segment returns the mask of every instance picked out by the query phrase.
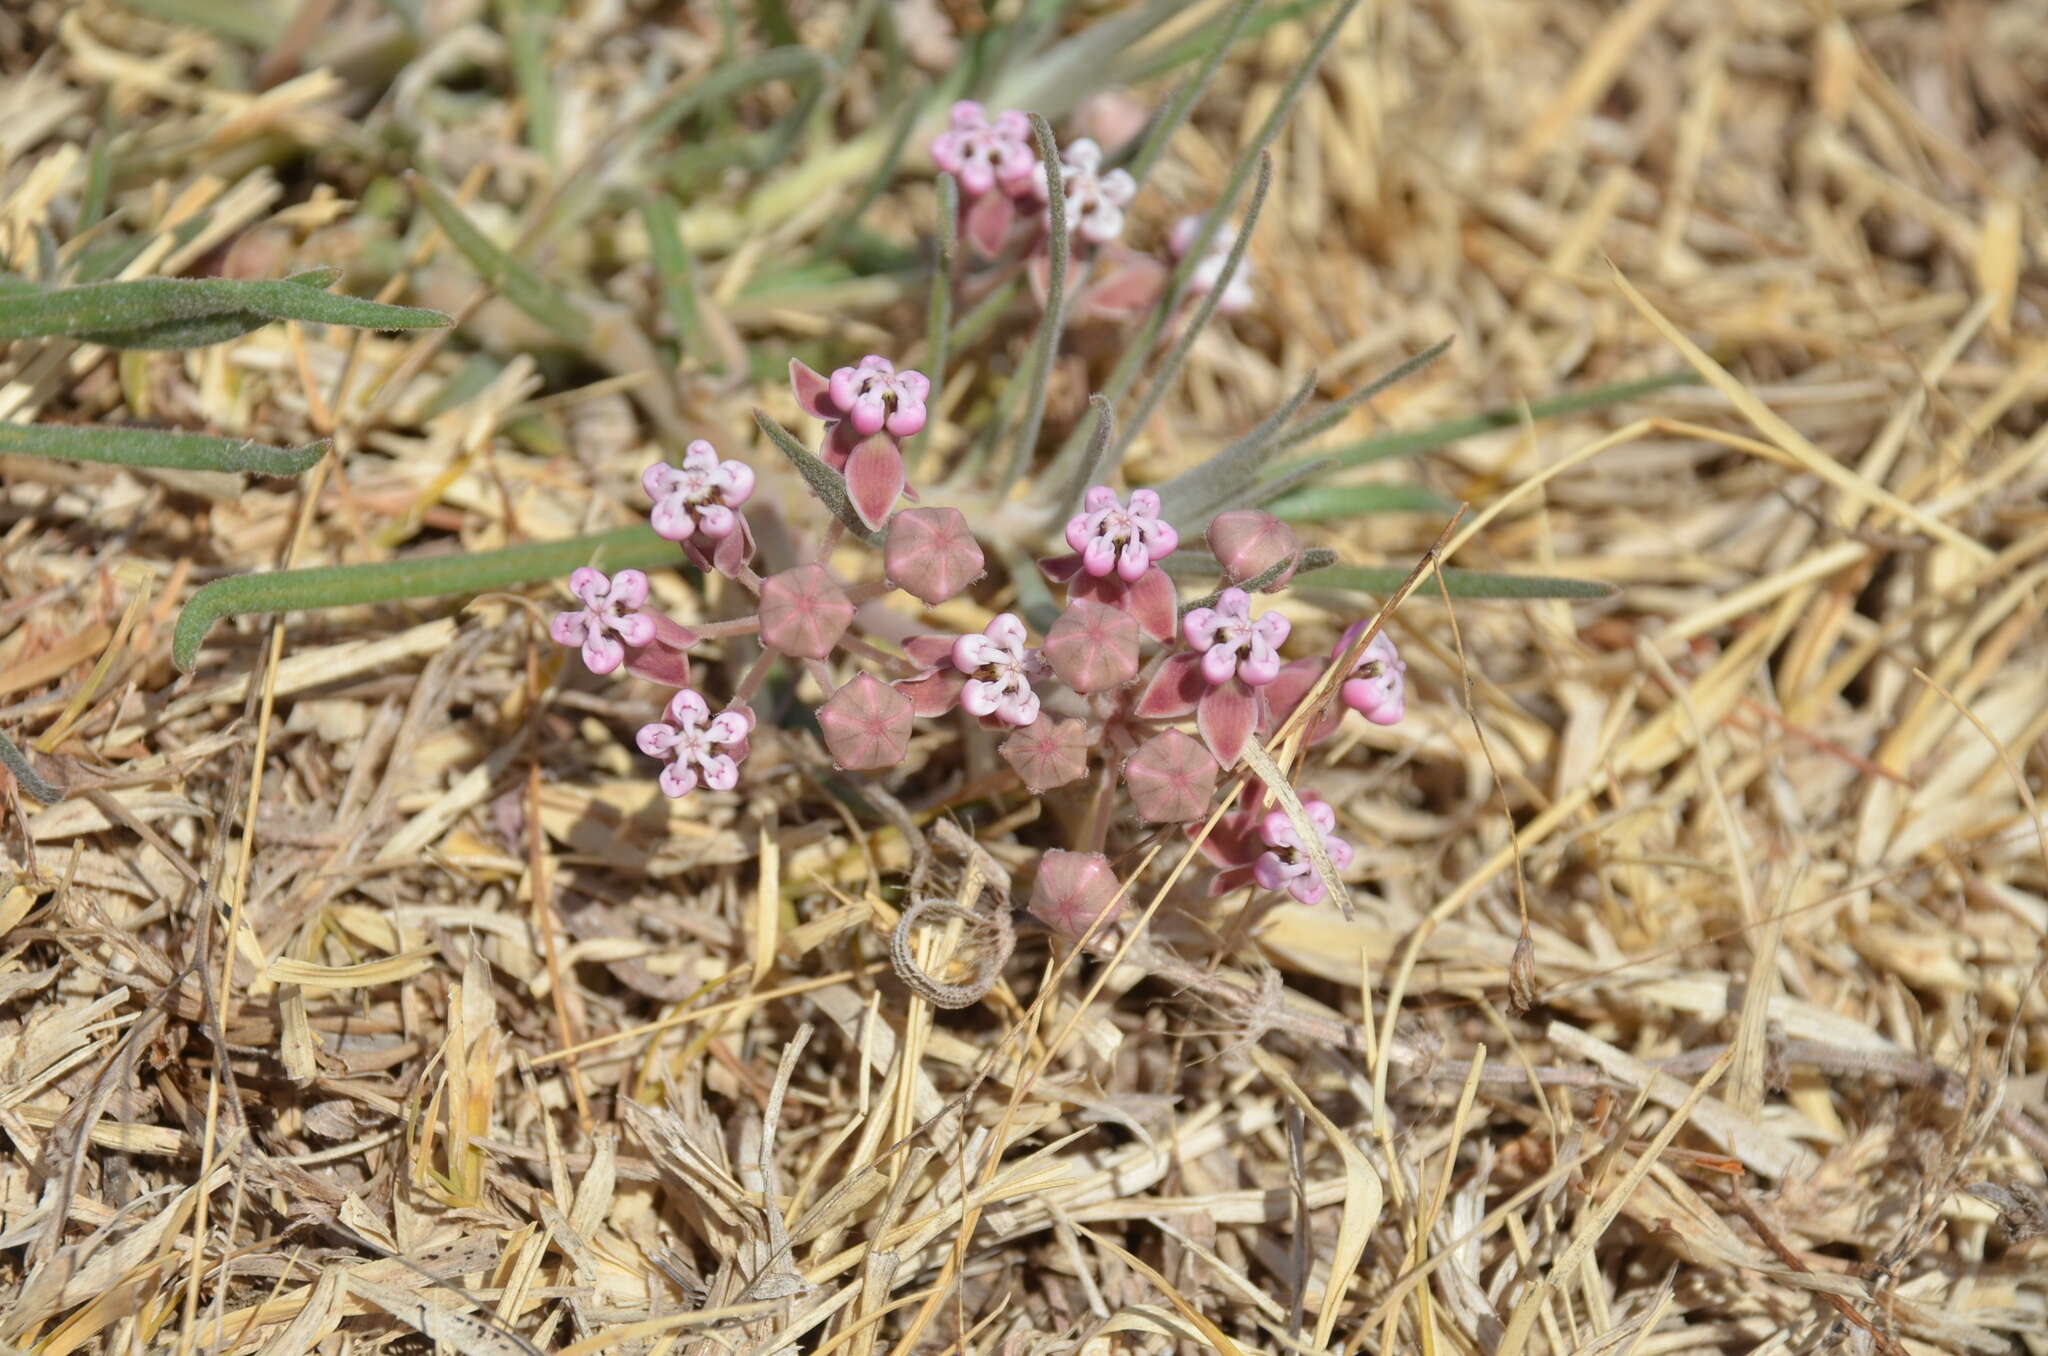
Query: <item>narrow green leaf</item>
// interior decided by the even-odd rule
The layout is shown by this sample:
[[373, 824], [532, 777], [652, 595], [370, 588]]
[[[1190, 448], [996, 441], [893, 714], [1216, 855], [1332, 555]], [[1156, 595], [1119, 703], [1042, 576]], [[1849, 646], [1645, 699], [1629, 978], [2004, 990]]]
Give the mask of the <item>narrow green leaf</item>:
[[[1127, 168], [1141, 186], [1174, 134], [1184, 122], [1226, 56], [1242, 35], [1258, 0], [1237, 0], [1223, 25], [1204, 24], [1204, 31], [1195, 35], [1196, 44], [1206, 45], [1201, 69], [1178, 87], [1158, 117], [1153, 120]], [[1213, 39], [1206, 30], [1211, 28], [1216, 30]]]
[[503, 250], [474, 225], [460, 207], [439, 188], [417, 172], [408, 172], [406, 179], [425, 209], [486, 285], [499, 292], [537, 322], [576, 347], [586, 346], [590, 330], [588, 319], [561, 292], [544, 281], [538, 273]]
[[[1205, 58], [1212, 50], [1210, 37], [1205, 26], [1150, 55], [1140, 64], [1121, 74], [1124, 83], [1135, 86], [1147, 84], [1193, 61]], [[1306, 16], [1329, 0], [1293, 0], [1256, 15], [1238, 36], [1237, 42], [1259, 37], [1282, 24]]]
[[1203, 510], [1216, 511], [1211, 506], [1224, 504], [1253, 483], [1277, 431], [1297, 412], [1313, 391], [1318, 378], [1311, 371], [1289, 399], [1266, 416], [1258, 425], [1201, 463], [1157, 487], [1166, 516], [1191, 521], [1201, 518]]
[[1341, 422], [1351, 411], [1432, 364], [1447, 351], [1453, 341], [1450, 336], [1405, 360], [1390, 370], [1301, 422], [1276, 442], [1272, 450], [1276, 452], [1307, 442]]
[[4, 734], [0, 734], [0, 765], [13, 774], [17, 782], [30, 797], [44, 804], [52, 804], [65, 798], [63, 789], [44, 780], [37, 772], [24, 753]]
[[545, 0], [499, 0], [499, 24], [507, 39], [511, 67], [524, 109], [527, 143], [550, 165], [556, 160], [556, 100], [547, 57], [547, 36], [555, 16], [555, 5]]
[[[1539, 600], [1544, 599], [1590, 600], [1613, 597], [1619, 590], [1609, 583], [1552, 577], [1515, 575], [1445, 568], [1440, 572], [1450, 596], [1455, 599]], [[1409, 567], [1338, 567], [1321, 572], [1310, 587], [1349, 590], [1384, 596], [1392, 594], [1410, 574]], [[1436, 594], [1434, 586], [1425, 586], [1412, 596], [1420, 598]]]
[[936, 249], [928, 310], [926, 375], [931, 385], [927, 403], [932, 407], [938, 405], [950, 357], [954, 280], [958, 242], [958, 187], [951, 175], [939, 175], [937, 184], [938, 218], [936, 225]]
[[792, 463], [813, 493], [856, 540], [880, 546], [884, 538], [881, 533], [871, 532], [853, 507], [847, 493], [843, 476], [809, 451], [798, 439], [764, 411], [757, 408], [752, 413], [757, 426]]
[[663, 299], [682, 350], [699, 358], [709, 367], [717, 362], [716, 346], [705, 339], [700, 319], [698, 284], [694, 262], [681, 235], [680, 218], [667, 195], [651, 192], [640, 197], [639, 208]]
[[1526, 406], [1502, 407], [1443, 422], [1419, 430], [1380, 434], [1314, 455], [1329, 460], [1335, 470], [1433, 451], [1468, 437], [1502, 429], [1519, 427], [1525, 420], [1600, 409], [1669, 388], [1698, 383], [1699, 376], [1689, 369], [1532, 402]]
[[1404, 484], [1372, 484], [1319, 487], [1298, 491], [1268, 503], [1265, 509], [1283, 520], [1304, 522], [1341, 521], [1385, 513], [1408, 512], [1444, 512], [1454, 506], [1449, 501], [1424, 487]]
[[1054, 503], [1049, 525], [1056, 529], [1081, 509], [1088, 489], [1097, 484], [1107, 484], [1115, 469], [1113, 461], [1116, 425], [1113, 409], [1103, 396], [1097, 394], [1089, 396], [1089, 404], [1095, 416], [1093, 431], [1079, 473], [1063, 495]]
[[252, 4], [244, 0], [121, 0], [127, 7], [161, 19], [205, 30], [253, 48], [268, 49], [284, 36], [288, 22], [274, 5]]
[[0, 453], [15, 454], [167, 469], [247, 472], [280, 477], [296, 476], [314, 465], [329, 446], [325, 440], [297, 448], [279, 448], [248, 440], [142, 428], [0, 423]]
[[[1048, 199], [1050, 267], [1046, 301], [1027, 372], [1027, 399], [1024, 418], [1002, 483], [1005, 491], [1017, 483], [1035, 455], [1050, 387], [1052, 371], [1064, 325], [1065, 292], [1071, 245], [1064, 192], [1064, 169], [1045, 174]], [[1042, 165], [1062, 167], [1059, 146], [1049, 123], [1040, 114], [1030, 116]]]
[[192, 670], [205, 637], [217, 621], [233, 616], [272, 614], [479, 593], [566, 575], [575, 568], [598, 561], [607, 569], [652, 567], [677, 561], [680, 550], [643, 524], [561, 541], [526, 544], [477, 554], [463, 551], [363, 565], [320, 567], [246, 575], [212, 581], [199, 589], [181, 611], [173, 636], [173, 661], [182, 672]]
[[0, 295], [0, 341], [67, 336], [118, 348], [185, 348], [230, 340], [278, 319], [391, 331], [441, 328], [452, 322], [441, 312], [334, 295], [322, 290], [338, 276], [338, 270], [322, 269], [282, 280], [144, 278], [33, 292], [10, 291]]

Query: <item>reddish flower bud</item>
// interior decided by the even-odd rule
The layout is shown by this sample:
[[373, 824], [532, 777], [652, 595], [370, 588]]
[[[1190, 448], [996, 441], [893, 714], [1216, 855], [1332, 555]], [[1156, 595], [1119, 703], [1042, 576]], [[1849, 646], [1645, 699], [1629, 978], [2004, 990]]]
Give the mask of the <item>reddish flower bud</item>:
[[963, 513], [947, 506], [907, 509], [891, 518], [884, 555], [889, 580], [927, 604], [936, 605], [958, 595], [983, 574], [985, 558]]
[[1168, 730], [1150, 739], [1129, 758], [1124, 767], [1124, 780], [1142, 819], [1156, 823], [1180, 823], [1200, 818], [1208, 812], [1219, 774], [1218, 764], [1200, 742], [1178, 731]]
[[1055, 849], [1047, 851], [1041, 859], [1029, 906], [1032, 916], [1061, 936], [1077, 939], [1086, 934], [1105, 911], [1114, 910], [1102, 926], [1106, 927], [1122, 909], [1124, 900], [1119, 897], [1121, 886], [1105, 855], [1096, 852], [1081, 853]]
[[1041, 715], [1032, 725], [1016, 729], [999, 747], [1000, 752], [1033, 794], [1040, 794], [1078, 779], [1085, 774], [1090, 743], [1087, 727], [1080, 721], [1055, 719]]
[[769, 647], [797, 658], [824, 659], [830, 656], [855, 614], [855, 606], [824, 566], [809, 563], [774, 575], [763, 582], [759, 602], [762, 642]]
[[912, 729], [913, 715], [911, 699], [871, 675], [861, 674], [840, 687], [819, 709], [817, 715], [827, 745], [840, 769], [861, 770], [892, 766], [903, 759]]
[[1274, 579], [1259, 587], [1262, 592], [1276, 592], [1290, 580], [1301, 548], [1293, 530], [1274, 516], [1259, 509], [1237, 509], [1218, 514], [1207, 527], [1206, 540], [1222, 568], [1226, 583], [1240, 586], [1285, 562], [1286, 568]]
[[1042, 652], [1056, 674], [1077, 693], [1086, 694], [1117, 688], [1133, 680], [1138, 670], [1139, 630], [1136, 621], [1127, 614], [1091, 601], [1074, 601], [1051, 627]]

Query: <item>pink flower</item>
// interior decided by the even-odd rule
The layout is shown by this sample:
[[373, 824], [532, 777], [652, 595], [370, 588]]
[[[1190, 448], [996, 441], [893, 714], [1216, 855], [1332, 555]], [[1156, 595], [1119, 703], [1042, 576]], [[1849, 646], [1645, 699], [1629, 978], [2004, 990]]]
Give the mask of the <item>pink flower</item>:
[[863, 357], [857, 367], [840, 367], [830, 375], [827, 391], [831, 400], [850, 424], [854, 433], [864, 438], [884, 430], [898, 439], [911, 437], [923, 428], [927, 419], [925, 402], [931, 386], [925, 375], [912, 369], [898, 373], [891, 362], [878, 355], [870, 354]]
[[[1340, 688], [1340, 700], [1372, 723], [1389, 726], [1399, 723], [1405, 713], [1405, 664], [1389, 634], [1383, 629], [1374, 636], [1361, 655], [1359, 661]], [[1341, 658], [1369, 622], [1360, 620], [1347, 629], [1333, 653], [1333, 658]]]
[[[1288, 814], [1277, 808], [1267, 813], [1260, 824], [1260, 837], [1268, 848], [1253, 864], [1253, 877], [1263, 889], [1286, 889], [1300, 903], [1312, 905], [1321, 901], [1328, 892]], [[1335, 835], [1336, 821], [1335, 811], [1319, 796], [1311, 794], [1302, 798], [1303, 809], [1333, 866], [1342, 871], [1354, 857], [1350, 844]]]
[[[1236, 232], [1220, 229], [1212, 240], [1208, 251], [1194, 268], [1189, 278], [1189, 292], [1200, 297], [1214, 290], [1235, 243]], [[1228, 316], [1249, 310], [1255, 298], [1250, 276], [1251, 266], [1248, 255], [1243, 258], [1217, 303], [1217, 310]], [[1199, 215], [1183, 217], [1173, 228], [1168, 237], [1169, 247], [1176, 259], [1183, 258], [1193, 244], [1205, 218]]]
[[1236, 677], [1255, 687], [1270, 683], [1279, 675], [1281, 663], [1276, 649], [1290, 634], [1290, 623], [1276, 612], [1268, 611], [1254, 621], [1249, 614], [1250, 597], [1242, 588], [1224, 589], [1215, 607], [1194, 608], [1183, 619], [1183, 633], [1189, 645], [1201, 653], [1201, 673], [1210, 685], [1221, 685]]
[[1037, 161], [1031, 124], [1025, 114], [1015, 111], [1003, 111], [991, 122], [984, 106], [974, 101], [957, 101], [951, 108], [948, 131], [935, 138], [930, 151], [937, 168], [955, 177], [967, 197], [976, 199], [997, 186], [1011, 194], [1030, 183]]
[[[1123, 232], [1124, 210], [1135, 195], [1136, 185], [1131, 175], [1123, 169], [1101, 172], [1102, 151], [1095, 141], [1082, 137], [1061, 150], [1062, 185], [1066, 220], [1070, 234], [1077, 232], [1086, 241], [1099, 246], [1115, 240]], [[1034, 167], [1034, 182], [1039, 199], [1049, 201], [1049, 174], [1042, 162]]]
[[1026, 649], [1027, 628], [1013, 613], [998, 614], [981, 633], [961, 636], [953, 643], [952, 658], [954, 667], [968, 678], [960, 694], [961, 706], [976, 717], [993, 717], [1011, 726], [1030, 726], [1038, 717], [1041, 702], [1031, 687], [1034, 679], [1043, 675], [1047, 666], [1037, 651]]
[[658, 461], [644, 471], [642, 485], [654, 502], [649, 518], [656, 534], [670, 541], [683, 541], [698, 533], [714, 541], [728, 537], [740, 525], [736, 511], [752, 496], [756, 478], [750, 467], [736, 460], [720, 461], [713, 445], [701, 439], [688, 443], [680, 469]]
[[561, 645], [580, 646], [583, 659], [591, 672], [605, 676], [616, 670], [626, 658], [626, 647], [640, 648], [651, 644], [659, 634], [656, 617], [641, 610], [648, 596], [648, 579], [642, 571], [627, 569], [612, 578], [588, 566], [576, 569], [570, 577], [570, 590], [584, 605], [583, 610], [558, 612], [549, 625], [550, 637]]
[[643, 753], [666, 762], [659, 779], [662, 792], [673, 799], [684, 796], [701, 784], [717, 791], [731, 790], [737, 783], [739, 762], [747, 756], [747, 742], [755, 721], [751, 710], [743, 704], [712, 716], [703, 696], [691, 688], [677, 691], [667, 705], [663, 720], [642, 726], [635, 739]]
[[1135, 582], [1150, 566], [1175, 551], [1179, 541], [1176, 530], [1160, 517], [1161, 501], [1157, 492], [1143, 488], [1132, 493], [1128, 507], [1123, 506], [1110, 486], [1091, 487], [1084, 497], [1084, 511], [1068, 521], [1064, 534], [1070, 547], [1081, 554], [1083, 570], [1099, 579], [1114, 570], [1125, 582]]

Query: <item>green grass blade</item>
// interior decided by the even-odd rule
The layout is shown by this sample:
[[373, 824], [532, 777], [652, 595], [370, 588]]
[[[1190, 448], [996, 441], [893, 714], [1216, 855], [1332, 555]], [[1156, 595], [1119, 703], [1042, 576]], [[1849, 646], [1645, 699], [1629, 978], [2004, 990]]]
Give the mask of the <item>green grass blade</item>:
[[248, 440], [153, 429], [0, 423], [0, 453], [25, 455], [167, 469], [248, 472], [277, 477], [297, 476], [315, 464], [329, 446], [325, 440], [297, 448], [279, 448]]
[[[1179, 67], [1207, 56], [1211, 50], [1211, 39], [1205, 31], [1195, 31], [1150, 56], [1139, 65], [1120, 73], [1119, 78], [1127, 85], [1142, 85], [1163, 77]], [[1238, 40], [1257, 38], [1284, 23], [1306, 16], [1324, 4], [1328, 0], [1293, 0], [1253, 16]]]
[[1344, 521], [1385, 513], [1410, 512], [1448, 512], [1453, 506], [1449, 501], [1425, 487], [1403, 484], [1371, 484], [1319, 487], [1301, 490], [1267, 503], [1266, 510], [1285, 521], [1304, 522]]
[[585, 347], [589, 338], [589, 320], [559, 291], [545, 282], [535, 271], [489, 240], [445, 193], [419, 173], [409, 172], [405, 178], [428, 213], [485, 284], [497, 291], [540, 324], [576, 347]]
[[[1064, 192], [1064, 170], [1045, 175], [1048, 198], [1050, 264], [1047, 297], [1030, 360], [1025, 413], [1002, 483], [1004, 491], [1015, 485], [1035, 455], [1049, 391], [1052, 370], [1064, 325], [1065, 293], [1071, 246]], [[1049, 167], [1062, 166], [1058, 144], [1046, 118], [1035, 113], [1030, 115], [1042, 164]]]
[[567, 575], [573, 569], [599, 560], [605, 569], [646, 568], [677, 562], [680, 550], [643, 523], [607, 532], [553, 542], [534, 543], [474, 554], [459, 550], [439, 555], [370, 564], [299, 569], [239, 576], [210, 582], [198, 590], [182, 609], [173, 636], [173, 659], [180, 671], [190, 671], [213, 624], [227, 617], [283, 613], [480, 593]]
[[[1446, 568], [1440, 574], [1452, 599], [1490, 600], [1541, 600], [1546, 599], [1595, 600], [1613, 597], [1619, 589], [1608, 583], [1543, 576], [1514, 575]], [[1387, 597], [1400, 587], [1411, 572], [1409, 567], [1346, 567], [1334, 567], [1318, 573], [1314, 582], [1303, 587], [1350, 590]], [[1428, 584], [1413, 595], [1418, 598], [1433, 595], [1436, 587]]]
[[186, 348], [227, 341], [279, 319], [389, 331], [440, 328], [451, 324], [450, 317], [435, 311], [339, 296], [325, 291], [339, 270], [321, 269], [282, 280], [257, 280], [152, 278], [98, 283], [46, 291], [0, 293], [0, 341], [67, 336], [118, 348]]
[[[1322, 452], [1302, 460], [1329, 459], [1334, 470], [1427, 453], [1474, 435], [1520, 426], [1525, 418], [1536, 419], [1600, 409], [1670, 388], [1698, 383], [1699, 376], [1689, 369], [1532, 402], [1526, 406], [1500, 407], [1412, 431], [1382, 434]], [[1286, 470], [1301, 463], [1291, 463], [1278, 469]]]
[[680, 218], [666, 194], [650, 193], [641, 196], [639, 207], [665, 308], [669, 314], [680, 348], [704, 361], [710, 370], [720, 366], [715, 344], [706, 342], [700, 317], [698, 282], [694, 262], [681, 235]]
[[547, 37], [558, 14], [556, 0], [498, 0], [500, 26], [506, 37], [512, 71], [524, 108], [527, 143], [551, 166], [556, 160], [556, 99], [547, 59]]

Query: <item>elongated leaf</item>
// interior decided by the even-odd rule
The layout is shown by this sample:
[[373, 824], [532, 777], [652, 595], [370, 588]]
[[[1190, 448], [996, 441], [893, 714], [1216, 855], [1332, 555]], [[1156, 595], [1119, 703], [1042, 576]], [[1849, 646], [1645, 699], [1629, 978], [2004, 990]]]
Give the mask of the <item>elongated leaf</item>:
[[247, 472], [280, 477], [296, 476], [316, 464], [328, 445], [324, 440], [297, 448], [281, 448], [246, 440], [155, 429], [0, 423], [0, 453], [5, 453], [167, 469]]
[[882, 544], [883, 537], [865, 524], [850, 498], [844, 477], [812, 453], [792, 434], [758, 407], [753, 413], [756, 424], [770, 440], [793, 464], [813, 494], [856, 539], [876, 545]]
[[1276, 452], [1308, 441], [1335, 426], [1355, 408], [1435, 362], [1451, 346], [1452, 338], [1447, 337], [1397, 366], [1287, 431], [1271, 450]]
[[699, 358], [711, 371], [721, 370], [715, 343], [708, 342], [700, 320], [698, 282], [693, 258], [681, 235], [679, 217], [666, 194], [648, 193], [639, 200], [640, 215], [649, 239], [650, 255], [655, 268], [663, 300], [675, 328], [677, 341], [682, 350]]
[[318, 269], [282, 280], [260, 280], [151, 278], [99, 283], [47, 291], [8, 290], [0, 295], [0, 341], [66, 336], [118, 348], [153, 349], [198, 347], [237, 338], [275, 320], [291, 320], [391, 331], [446, 327], [451, 319], [441, 312], [334, 295], [323, 290], [339, 276], [339, 269]]
[[5, 734], [0, 734], [0, 765], [12, 773], [21, 789], [32, 798], [44, 804], [52, 804], [65, 798], [63, 789], [44, 780], [19, 748]]
[[573, 345], [583, 346], [589, 338], [589, 320], [561, 292], [544, 281], [532, 268], [517, 260], [483, 234], [452, 199], [418, 173], [409, 173], [406, 179], [431, 217], [486, 284], [499, 292], [543, 326]]
[[1064, 175], [1059, 147], [1049, 124], [1041, 115], [1031, 114], [1031, 120], [1042, 165], [1055, 168], [1045, 175], [1048, 201], [1050, 269], [1045, 309], [1034, 343], [1028, 377], [1026, 412], [1003, 482], [1005, 490], [1017, 482], [1034, 457], [1049, 391], [1051, 375], [1065, 321], [1065, 294], [1071, 242], [1065, 202]]
[[1173, 135], [1184, 122], [1226, 56], [1244, 33], [1247, 21], [1259, 0], [1237, 0], [1224, 24], [1206, 23], [1194, 39], [1196, 43], [1206, 45], [1200, 70], [1181, 85], [1148, 128], [1127, 168], [1141, 186]]
[[598, 534], [477, 553], [459, 552], [370, 564], [311, 568], [239, 576], [210, 582], [198, 590], [181, 611], [173, 637], [173, 659], [180, 671], [191, 670], [207, 633], [218, 620], [233, 616], [283, 613], [478, 593], [557, 577], [599, 559], [605, 569], [645, 568], [677, 561], [680, 549], [654, 534], [645, 523]]
[[[1455, 599], [1605, 599], [1619, 592], [1615, 586], [1603, 582], [1576, 580], [1556, 577], [1515, 575], [1446, 568], [1439, 571], [1450, 596]], [[1399, 588], [1411, 571], [1406, 567], [1346, 567], [1336, 567], [1320, 572], [1309, 587], [1351, 590], [1384, 596]]]
[[954, 279], [958, 241], [958, 185], [951, 175], [940, 175], [937, 182], [938, 218], [936, 225], [936, 248], [927, 317], [927, 355], [924, 367], [930, 386], [927, 399], [928, 407], [936, 408], [939, 404], [950, 355]]
[[[1333, 470], [1425, 453], [1478, 434], [1520, 426], [1525, 418], [1535, 419], [1599, 409], [1672, 387], [1698, 383], [1698, 375], [1689, 369], [1555, 397], [1521, 406], [1495, 408], [1412, 431], [1381, 434], [1313, 455], [1331, 460]], [[1302, 463], [1292, 462], [1273, 469], [1284, 471]]]
[[1200, 464], [1157, 487], [1167, 517], [1193, 521], [1202, 507], [1227, 502], [1255, 480], [1262, 460], [1279, 429], [1292, 418], [1313, 391], [1317, 378], [1312, 371], [1287, 401], [1266, 416], [1258, 425]]
[[1383, 513], [1406, 512], [1446, 512], [1453, 506], [1449, 501], [1424, 487], [1400, 483], [1319, 487], [1301, 490], [1268, 503], [1265, 508], [1277, 517], [1289, 521], [1341, 521]]

